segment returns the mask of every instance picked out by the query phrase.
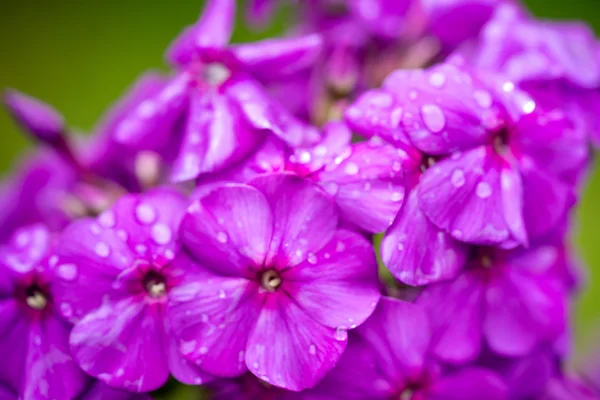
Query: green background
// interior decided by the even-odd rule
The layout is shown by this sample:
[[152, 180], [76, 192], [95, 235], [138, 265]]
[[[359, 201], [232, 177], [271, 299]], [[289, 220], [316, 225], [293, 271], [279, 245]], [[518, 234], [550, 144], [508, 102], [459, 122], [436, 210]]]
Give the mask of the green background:
[[[174, 1], [130, 0], [83, 1], [79, 0], [22, 0], [17, 2], [3, 2], [0, 6], [0, 87], [14, 87], [38, 97], [54, 105], [64, 114], [70, 125], [77, 130], [90, 131], [110, 104], [119, 97], [141, 72], [150, 69], [167, 70], [162, 57], [164, 50], [185, 25], [192, 23], [200, 13], [203, 1], [179, 0]], [[577, 352], [580, 356], [598, 338], [600, 330], [600, 310], [597, 305], [600, 300], [600, 242], [597, 238], [600, 231], [600, 170], [592, 171], [580, 205], [576, 230], [576, 244], [589, 270], [589, 279], [583, 295], [577, 304], [575, 315], [576, 322]], [[543, 17], [586, 20], [598, 33], [600, 28], [600, 11], [597, 0], [530, 0], [525, 2], [535, 14]], [[5, 113], [0, 112], [0, 173], [6, 172], [29, 143], [17, 130]], [[277, 23], [261, 34], [250, 32], [239, 24], [234, 37], [235, 41], [250, 41], [283, 29], [284, 19], [278, 18]]]

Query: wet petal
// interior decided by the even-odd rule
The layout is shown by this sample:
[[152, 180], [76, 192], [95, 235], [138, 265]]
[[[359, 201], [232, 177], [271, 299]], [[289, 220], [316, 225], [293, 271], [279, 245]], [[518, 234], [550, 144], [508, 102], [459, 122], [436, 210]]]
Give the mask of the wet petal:
[[250, 271], [263, 265], [267, 254], [273, 233], [274, 218], [268, 201], [260, 191], [251, 186], [231, 184], [217, 188], [204, 197], [193, 203], [188, 210], [182, 222], [180, 231], [181, 239], [186, 249], [203, 265], [225, 275], [246, 276]]
[[246, 354], [246, 363], [251, 372], [265, 381], [275, 386], [297, 391], [312, 387], [322, 379], [338, 362], [347, 344], [347, 333], [341, 334], [334, 329], [323, 326], [314, 320], [285, 295], [276, 294], [267, 297], [257, 322], [250, 334]]
[[258, 317], [262, 297], [258, 295], [258, 284], [242, 278], [214, 277], [208, 278], [204, 277], [198, 278], [191, 274], [187, 274], [185, 280], [171, 291], [169, 299], [168, 315], [173, 327], [173, 332], [179, 343], [179, 348], [185, 358], [193, 362], [205, 371], [218, 376], [229, 377], [241, 375], [246, 369], [244, 357], [248, 336]]
[[187, 385], [197, 385], [207, 383], [215, 378], [201, 369], [200, 367], [183, 357], [179, 347], [179, 342], [170, 331], [166, 336], [165, 341], [167, 342], [165, 345], [169, 369], [174, 378], [180, 382]]
[[417, 304], [424, 306], [428, 313], [432, 324], [433, 333], [432, 344], [432, 352], [439, 358], [450, 363], [465, 363], [475, 359], [479, 354], [482, 344], [482, 327], [484, 315], [485, 295], [482, 277], [478, 275], [479, 271], [465, 271], [454, 280], [429, 286], [425, 289], [417, 300]]
[[258, 188], [265, 195], [273, 214], [274, 228], [270, 247], [265, 261], [265, 265], [277, 266], [281, 268], [294, 266], [305, 260], [309, 252], [316, 253], [332, 240], [338, 220], [335, 205], [325, 193], [318, 186], [311, 182], [294, 175], [286, 174], [272, 174], [255, 178], [250, 184]]
[[231, 100], [226, 96], [214, 92], [202, 94], [196, 94], [191, 100], [189, 115], [182, 144], [178, 156], [174, 162], [172, 177], [173, 181], [184, 181], [196, 178], [201, 174], [218, 170], [228, 166], [232, 163], [239, 161], [258, 145], [262, 139], [261, 135], [251, 131], [240, 119], [240, 115]]
[[83, 219], [75, 222], [65, 229], [56, 249], [57, 261], [52, 268], [56, 278], [53, 283], [55, 301], [62, 306], [61, 310], [66, 319], [77, 320], [98, 307], [105, 297], [111, 294], [113, 281], [122, 271], [131, 266], [133, 262], [137, 257], [130, 247], [119, 233], [111, 228], [104, 227], [92, 219]]
[[466, 150], [485, 143], [496, 129], [501, 126], [502, 112], [492, 93], [470, 73], [452, 64], [442, 64], [423, 71], [398, 71], [389, 76], [384, 84], [384, 88], [394, 93], [404, 110], [401, 127], [408, 136], [413, 144], [423, 152], [434, 155], [447, 154], [460, 150]]
[[322, 38], [318, 33], [309, 35], [292, 38], [285, 38], [269, 39], [254, 43], [245, 44], [234, 46], [233, 51], [235, 56], [243, 65], [244, 71], [249, 73], [261, 82], [269, 82], [273, 80], [285, 78], [308, 68], [316, 61], [321, 52], [323, 45]]
[[[491, 147], [480, 147], [455, 157], [444, 159], [426, 171], [421, 178], [419, 193], [419, 198], [422, 210], [433, 223], [459, 240], [471, 243], [484, 245], [501, 243], [513, 238], [505, 213], [505, 203], [511, 201], [519, 202], [520, 198], [514, 198], [508, 194], [519, 193], [515, 187], [519, 182], [512, 182], [511, 191], [503, 187], [501, 175], [503, 170], [502, 161]], [[518, 210], [509, 215], [513, 227], [520, 224]]]
[[[17, 274], [24, 274], [32, 272], [47, 256], [51, 248], [51, 235], [47, 228], [41, 224], [35, 224], [17, 230], [6, 245], [0, 248], [0, 264], [7, 269]], [[10, 288], [9, 282], [5, 282], [6, 277], [0, 279], [0, 294]]]
[[158, 305], [149, 305], [139, 298], [132, 296], [115, 302], [109, 301], [87, 315], [74, 326], [70, 339], [73, 356], [84, 371], [111, 386], [136, 392], [156, 390], [166, 382], [169, 372], [165, 350], [162, 345], [162, 337], [165, 333]]
[[334, 328], [353, 328], [361, 324], [371, 315], [380, 296], [378, 284], [376, 260], [371, 244], [359, 234], [353, 232], [339, 230], [330, 242], [317, 253], [309, 253], [306, 259], [294, 267], [282, 273], [282, 288], [298, 305], [306, 313], [321, 324]]
[[393, 147], [386, 144], [358, 143], [352, 145], [348, 152], [339, 156], [318, 175], [319, 184], [333, 197], [340, 211], [340, 216], [345, 220], [350, 221], [366, 231], [374, 233], [381, 232], [388, 228], [401, 207], [405, 190], [405, 176], [402, 165], [404, 160]]
[[171, 45], [167, 51], [167, 58], [169, 62], [176, 65], [189, 63], [196, 56], [203, 51], [208, 51], [225, 47], [229, 42], [232, 33], [235, 20], [236, 1], [232, 0], [209, 0], [206, 4], [199, 21], [194, 25], [185, 29], [184, 31]]
[[[419, 208], [418, 189], [414, 188], [409, 194], [393, 224], [387, 232], [382, 242], [381, 251], [382, 260], [390, 272], [403, 283], [413, 286], [420, 286], [440, 281], [454, 278], [465, 263], [468, 250], [466, 246], [439, 229], [428, 220]], [[427, 246], [422, 245], [427, 242]]]

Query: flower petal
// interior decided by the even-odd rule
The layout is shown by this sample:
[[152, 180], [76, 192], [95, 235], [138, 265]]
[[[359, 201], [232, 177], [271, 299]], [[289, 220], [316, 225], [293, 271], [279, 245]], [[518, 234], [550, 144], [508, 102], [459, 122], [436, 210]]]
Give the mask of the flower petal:
[[185, 248], [204, 266], [224, 275], [247, 276], [253, 269], [263, 265], [271, 242], [274, 220], [270, 206], [263, 193], [251, 186], [235, 184], [218, 187], [207, 195], [193, 203], [188, 210], [181, 224], [180, 235]]
[[162, 345], [162, 337], [165, 333], [158, 305], [149, 305], [139, 298], [132, 296], [115, 302], [109, 301], [87, 315], [73, 327], [70, 339], [73, 356], [85, 372], [114, 387], [139, 392], [155, 390], [164, 384], [169, 376], [169, 372], [165, 350]]
[[291, 300], [286, 296], [278, 293], [267, 297], [257, 322], [250, 333], [246, 354], [246, 363], [251, 372], [265, 381], [273, 385], [294, 391], [298, 391], [315, 386], [338, 362], [347, 344], [347, 335], [345, 330], [342, 334], [334, 329], [326, 327], [317, 322], [308, 315]]
[[491, 400], [504, 400], [508, 399], [508, 391], [505, 382], [495, 373], [486, 369], [475, 367], [470, 367], [448, 375], [444, 377], [432, 385], [428, 392], [429, 394], [428, 399], [435, 400], [478, 400], [482, 399]]
[[490, 347], [497, 353], [507, 356], [524, 356], [534, 349], [537, 344], [555, 339], [565, 330], [566, 318], [566, 295], [559, 281], [551, 276], [546, 276], [511, 265], [508, 260], [505, 273], [498, 276], [488, 284], [486, 295], [487, 311], [484, 323], [484, 332]]
[[326, 194], [316, 185], [309, 181], [294, 175], [286, 174], [271, 174], [258, 177], [251, 181], [251, 185], [258, 188], [265, 196], [273, 213], [274, 229], [270, 247], [265, 261], [265, 265], [277, 266], [281, 268], [294, 266], [305, 260], [309, 252], [316, 253], [332, 240], [338, 221], [335, 205]]
[[269, 39], [254, 43], [237, 45], [233, 47], [233, 52], [238, 61], [242, 63], [245, 72], [249, 73], [261, 82], [267, 82], [288, 77], [311, 67], [320, 55], [323, 45], [322, 36], [317, 33], [298, 37]]
[[184, 181], [196, 178], [201, 174], [222, 169], [237, 161], [239, 161], [261, 142], [262, 136], [256, 132], [251, 132], [242, 121], [237, 108], [227, 96], [214, 92], [192, 95], [187, 123], [183, 140], [178, 156], [174, 162], [172, 173], [172, 181]]
[[364, 143], [353, 144], [345, 158], [342, 154], [336, 158], [332, 168], [327, 168], [318, 175], [319, 184], [333, 197], [340, 211], [340, 216], [345, 220], [350, 221], [368, 232], [377, 233], [387, 229], [400, 209], [404, 195], [405, 190], [404, 186], [405, 180], [402, 168], [403, 160], [396, 150], [388, 144]]
[[216, 376], [229, 377], [241, 375], [246, 369], [244, 362], [244, 353], [247, 344], [248, 336], [258, 317], [262, 296], [258, 295], [258, 284], [242, 278], [212, 277], [208, 279], [204, 277], [198, 278], [188, 272], [183, 283], [172, 289], [169, 298], [168, 317], [172, 324], [173, 332], [180, 345], [180, 350], [185, 358], [194, 362], [204, 370]]
[[[421, 286], [440, 281], [454, 278], [465, 263], [468, 250], [467, 246], [457, 241], [447, 234], [439, 229], [428, 220], [419, 208], [418, 189], [414, 188], [409, 194], [393, 224], [386, 233], [381, 246], [381, 254], [383, 263], [393, 275], [403, 283], [413, 286]], [[426, 247], [422, 243], [427, 243]]]
[[209, 0], [206, 4], [199, 21], [194, 25], [185, 29], [184, 31], [171, 45], [167, 51], [167, 60], [172, 64], [176, 65], [187, 64], [202, 51], [208, 51], [221, 48], [228, 44], [234, 28], [236, 3], [234, 0]]
[[42, 320], [39, 324], [30, 324], [28, 351], [26, 357], [26, 367], [21, 396], [25, 399], [68, 399], [73, 398], [82, 391], [87, 383], [88, 378], [71, 357], [68, 339], [71, 327], [68, 323], [51, 316]]
[[417, 304], [423, 305], [428, 312], [433, 328], [432, 353], [445, 362], [461, 364], [475, 359], [479, 354], [482, 344], [482, 329], [485, 297], [484, 286], [479, 271], [465, 271], [454, 280], [429, 286], [424, 290], [417, 300]]
[[65, 126], [63, 117], [54, 109], [48, 105], [34, 98], [15, 90], [6, 90], [4, 94], [4, 103], [10, 113], [17, 123], [28, 133], [44, 141], [54, 142], [60, 139], [65, 132]]
[[151, 397], [145, 394], [137, 393], [132, 393], [127, 391], [123, 391], [115, 389], [99, 381], [97, 381], [87, 392], [77, 399], [81, 400], [104, 400], [108, 399], [113, 400], [152, 400]]
[[53, 282], [53, 293], [56, 303], [61, 305], [60, 309], [64, 317], [73, 321], [77, 321], [89, 312], [97, 308], [105, 298], [113, 295], [112, 285], [116, 278], [122, 271], [131, 266], [137, 257], [123, 238], [121, 234], [111, 228], [107, 228], [99, 224], [94, 219], [82, 219], [75, 222], [65, 229], [55, 251], [59, 259], [52, 268], [56, 278]]
[[488, 141], [493, 131], [502, 125], [502, 111], [493, 96], [477, 78], [462, 68], [451, 64], [441, 64], [424, 71], [400, 70], [391, 74], [384, 83], [384, 88], [394, 93], [404, 110], [401, 126], [415, 146], [425, 153], [435, 155], [448, 154], [460, 150], [467, 150]]
[[213, 376], [205, 372], [199, 367], [183, 357], [179, 348], [179, 343], [170, 331], [165, 338], [166, 343], [165, 346], [167, 354], [167, 360], [171, 374], [180, 382], [187, 385], [197, 385], [207, 383], [214, 379]]
[[349, 231], [339, 230], [330, 242], [317, 253], [309, 253], [306, 260], [282, 273], [282, 290], [296, 302], [299, 307], [311, 317], [320, 323], [332, 328], [353, 328], [361, 324], [371, 315], [380, 296], [378, 282], [376, 261], [371, 244], [359, 234]]
[[[502, 161], [491, 147], [480, 147], [454, 157], [442, 160], [424, 173], [419, 186], [419, 198], [422, 210], [434, 224], [449, 233], [455, 238], [470, 243], [484, 245], [501, 243], [513, 238], [504, 214], [504, 204], [509, 201], [519, 201], [519, 199], [507, 198], [501, 183]], [[511, 214], [513, 219], [519, 216]]]
[[[51, 237], [47, 227], [41, 224], [35, 224], [17, 230], [11, 238], [7, 245], [0, 247], [0, 265], [13, 272], [20, 275], [29, 273], [39, 266], [46, 257], [51, 248]], [[3, 279], [0, 282], [0, 296], [6, 291], [10, 289], [11, 285]]]

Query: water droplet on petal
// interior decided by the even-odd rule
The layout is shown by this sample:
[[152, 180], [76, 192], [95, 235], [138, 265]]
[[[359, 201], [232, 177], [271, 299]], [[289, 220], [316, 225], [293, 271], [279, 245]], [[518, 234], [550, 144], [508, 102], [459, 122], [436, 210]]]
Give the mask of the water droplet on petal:
[[218, 292], [218, 294], [219, 298], [223, 299], [226, 298], [226, 294], [224, 290], [222, 289], [221, 288]]
[[104, 258], [108, 257], [110, 253], [110, 249], [106, 243], [102, 242], [98, 242], [95, 246], [95, 253], [100, 257]]
[[207, 314], [203, 313], [201, 315], [201, 321], [204, 323], [208, 322], [209, 318]]
[[316, 346], [313, 344], [312, 343], [309, 347], [309, 353], [313, 355], [316, 355]]
[[443, 130], [446, 124], [446, 120], [442, 110], [439, 106], [432, 104], [426, 104], [421, 109], [421, 114], [424, 122], [427, 128], [432, 132], [437, 133]]
[[359, 168], [358, 165], [352, 162], [348, 162], [345, 167], [345, 172], [349, 175], [355, 175], [359, 172]]
[[172, 232], [170, 228], [166, 225], [161, 223], [157, 223], [152, 228], [151, 235], [153, 239], [157, 244], [162, 245], [166, 245], [171, 241], [172, 237]]
[[401, 243], [398, 243], [397, 247], [398, 251], [403, 251], [405, 247], [404, 248], [404, 244], [400, 242]]
[[334, 196], [338, 193], [339, 189], [339, 188], [337, 184], [333, 182], [330, 182], [325, 185], [325, 190], [329, 195]]
[[398, 202], [402, 200], [404, 196], [403, 193], [399, 192], [395, 192], [390, 196], [391, 201], [396, 202]]
[[155, 221], [156, 217], [156, 213], [155, 209], [150, 204], [140, 203], [135, 210], [136, 216], [140, 223], [149, 225]]
[[476, 195], [482, 199], [488, 198], [492, 193], [492, 189], [490, 185], [486, 182], [481, 182], [477, 185], [476, 190]]
[[348, 336], [346, 328], [340, 327], [338, 327], [335, 332], [334, 336], [336, 340], [340, 341], [344, 341], [347, 340], [347, 336]]
[[115, 215], [113, 211], [111, 210], [107, 210], [100, 214], [98, 218], [98, 222], [103, 226], [107, 228], [111, 228], [115, 226], [116, 221], [115, 220]]
[[203, 355], [207, 353], [208, 352], [208, 348], [205, 346], [201, 346], [199, 350], [199, 354]]
[[429, 78], [430, 83], [433, 87], [440, 88], [445, 84], [446, 78], [445, 74], [444, 74], [440, 72], [436, 72], [432, 74], [431, 74]]
[[66, 318], [71, 318], [73, 314], [73, 310], [71, 305], [67, 303], [61, 303], [60, 308], [61, 312], [64, 316]]
[[74, 264], [63, 264], [58, 267], [58, 275], [63, 279], [67, 281], [73, 281], [77, 276], [77, 266]]
[[224, 232], [221, 232], [217, 233], [217, 239], [219, 242], [224, 244], [225, 243], [228, 241], [228, 237], [226, 233]]
[[451, 182], [456, 188], [460, 188], [461, 187], [465, 184], [465, 178], [464, 173], [462, 169], [457, 169], [455, 170], [454, 170], [451, 176]]
[[478, 105], [483, 108], [486, 109], [491, 107], [493, 102], [491, 94], [489, 92], [481, 90], [476, 90], [473, 95]]
[[310, 252], [307, 256], [307, 260], [310, 264], [314, 264], [313, 265], [317, 263], [317, 258], [315, 254], [311, 253]]

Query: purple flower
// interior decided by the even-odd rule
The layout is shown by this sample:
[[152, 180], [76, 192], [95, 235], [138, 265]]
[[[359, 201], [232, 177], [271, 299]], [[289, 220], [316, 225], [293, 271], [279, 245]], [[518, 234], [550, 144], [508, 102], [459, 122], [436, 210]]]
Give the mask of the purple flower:
[[528, 249], [502, 250], [495, 248], [475, 248], [465, 270], [452, 281], [427, 286], [416, 301], [427, 309], [432, 322], [433, 332], [432, 354], [448, 363], [462, 364], [476, 359], [480, 355], [483, 344], [487, 344], [492, 351], [500, 355], [512, 357], [525, 356], [542, 343], [555, 340], [565, 332], [567, 295], [564, 284], [556, 272], [559, 250], [552, 245], [538, 244]]
[[173, 189], [156, 189], [141, 195], [128, 195], [118, 200], [112, 209], [106, 211], [95, 220], [87, 218], [76, 221], [65, 230], [56, 251], [58, 259], [55, 269], [59, 279], [55, 284], [59, 289], [56, 296], [64, 316], [75, 323], [70, 339], [73, 356], [84, 371], [111, 386], [137, 392], [157, 389], [165, 383], [170, 373], [183, 383], [198, 384], [211, 378], [195, 366], [186, 362], [180, 355], [165, 312], [170, 293], [181, 281], [190, 268], [194, 269], [187, 257], [181, 250], [177, 236], [178, 225], [185, 209], [186, 198]]
[[42, 225], [33, 225], [18, 230], [8, 243], [0, 248], [0, 349], [0, 353], [3, 357], [0, 363], [0, 374], [2, 382], [8, 386], [7, 390], [18, 394], [19, 399], [72, 399], [86, 386], [87, 378], [71, 357], [68, 340], [71, 325], [60, 316], [60, 311], [63, 306], [57, 299], [56, 277], [51, 267], [56, 261], [56, 257], [51, 257], [52, 243], [51, 233]]
[[209, 175], [198, 181], [199, 187], [197, 191], [202, 194], [216, 183], [231, 182], [246, 183], [258, 175], [275, 172], [291, 172], [317, 183], [331, 196], [337, 205], [343, 222], [354, 225], [367, 232], [376, 233], [384, 231], [391, 223], [397, 213], [404, 198], [404, 188], [405, 178], [402, 168], [403, 157], [391, 145], [373, 140], [367, 143], [350, 143], [351, 134], [345, 125], [338, 123], [330, 123], [323, 128], [323, 139], [312, 146], [293, 149], [276, 138], [269, 139], [250, 157], [241, 163], [218, 174]]
[[44, 103], [34, 98], [14, 90], [6, 90], [4, 97], [5, 105], [17, 123], [23, 127], [24, 131], [31, 134], [35, 137], [50, 142], [60, 140], [65, 130], [65, 126], [63, 118], [56, 110]]
[[173, 164], [172, 177], [176, 182], [193, 179], [204, 173], [217, 171], [247, 156], [264, 138], [264, 133], [274, 134], [290, 144], [298, 145], [319, 139], [316, 132], [296, 119], [268, 96], [261, 84], [280, 81], [309, 67], [321, 51], [321, 40], [317, 34], [294, 39], [274, 39], [252, 44], [228, 46], [234, 20], [235, 2], [231, 0], [212, 0], [207, 3], [205, 11], [197, 24], [185, 30], [168, 51], [168, 60], [177, 68], [177, 72], [164, 87], [133, 110], [121, 121], [116, 133], [117, 140], [135, 146], [156, 142], [162, 143], [172, 139], [173, 131], [183, 131], [183, 136], [178, 156]]
[[250, 382], [247, 377], [235, 384], [223, 384], [218, 386], [215, 398], [220, 400], [241, 399], [332, 400], [368, 399], [373, 400], [401, 399], [422, 400], [451, 400], [507, 399], [506, 385], [498, 375], [487, 369], [480, 367], [468, 367], [452, 370], [448, 370], [430, 360], [427, 354], [431, 335], [426, 315], [419, 306], [394, 299], [384, 297], [380, 301], [373, 315], [362, 325], [350, 334], [348, 346], [337, 366], [316, 387], [297, 394], [288, 394], [275, 388], [269, 388]]
[[347, 331], [361, 325], [373, 311], [379, 298], [376, 263], [371, 244], [359, 234], [337, 228], [338, 218], [335, 205], [326, 194], [315, 185], [297, 176], [285, 174], [259, 176], [248, 184], [232, 184], [220, 187], [192, 204], [182, 221], [180, 233], [183, 244], [192, 257], [211, 274], [206, 278], [189, 277], [186, 283], [173, 289], [170, 314], [184, 354], [211, 374], [224, 377], [239, 376], [249, 369], [255, 375], [275, 386], [297, 391], [314, 386], [339, 360], [347, 344]]
[[54, 232], [61, 229], [69, 222], [70, 217], [66, 211], [67, 194], [72, 188], [76, 180], [76, 173], [68, 163], [51, 151], [43, 150], [27, 157], [22, 161], [15, 172], [0, 184], [0, 243], [6, 241], [18, 228], [35, 223], [42, 223]]
[[404, 142], [405, 138], [426, 155], [433, 165], [424, 172], [419, 183], [419, 200], [421, 209], [431, 222], [458, 240], [482, 245], [497, 244], [508, 247], [524, 244], [551, 231], [563, 218], [574, 201], [572, 182], [589, 158], [585, 140], [574, 133], [572, 124], [560, 109], [545, 110], [523, 92], [515, 90], [513, 84], [486, 76], [482, 79], [454, 64], [443, 64], [426, 71], [397, 71], [385, 80], [383, 96], [387, 97], [386, 103], [372, 104], [372, 95], [358, 101], [356, 106], [348, 109], [347, 116], [352, 125], [364, 125], [377, 114], [369, 108], [394, 107], [396, 119], [385, 122], [384, 129], [371, 131], [394, 143]]
[[106, 399], [115, 400], [151, 400], [151, 397], [144, 394], [128, 392], [114, 389], [99, 381], [94, 382], [86, 391], [77, 398], [77, 400], [108, 400]]

